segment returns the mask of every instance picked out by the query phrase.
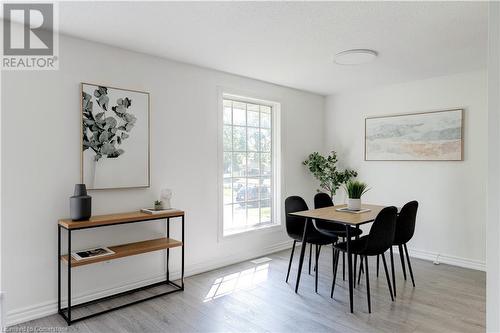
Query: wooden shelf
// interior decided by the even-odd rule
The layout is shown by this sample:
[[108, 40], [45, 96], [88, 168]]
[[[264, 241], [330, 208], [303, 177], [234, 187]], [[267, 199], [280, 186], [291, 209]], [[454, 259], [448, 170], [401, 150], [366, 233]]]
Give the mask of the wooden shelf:
[[[132, 243], [109, 247], [107, 247], [116, 253], [107, 256], [85, 259], [78, 261], [71, 257], [71, 266], [74, 267], [86, 265], [115, 259], [150, 252], [182, 246], [182, 242], [171, 238], [160, 238], [156, 239]], [[66, 263], [68, 263], [68, 255], [62, 255], [61, 260]]]
[[184, 211], [180, 210], [172, 209], [159, 214], [149, 214], [138, 211], [125, 213], [102, 215], [92, 216], [89, 220], [83, 221], [74, 221], [70, 219], [59, 219], [58, 224], [64, 228], [69, 230], [73, 229], [88, 228], [111, 225], [130, 222], [137, 222], [174, 217], [179, 217], [184, 216]]

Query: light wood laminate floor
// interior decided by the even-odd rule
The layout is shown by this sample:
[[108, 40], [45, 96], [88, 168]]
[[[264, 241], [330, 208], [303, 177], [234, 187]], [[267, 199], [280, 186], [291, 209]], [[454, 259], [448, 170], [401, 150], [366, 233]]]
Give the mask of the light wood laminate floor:
[[[442, 264], [434, 265], [430, 262], [412, 259], [417, 288], [412, 288], [411, 281], [404, 281], [398, 256], [395, 257], [397, 276], [397, 297], [395, 302], [391, 302], [382, 265], [379, 279], [375, 274], [375, 257], [370, 258], [370, 280], [372, 303], [372, 314], [367, 314], [366, 292], [364, 278], [354, 294], [355, 314], [350, 314], [348, 310], [348, 284], [342, 280], [341, 264], [334, 299], [329, 298], [332, 275], [331, 259], [331, 248], [326, 248], [321, 252], [319, 275], [319, 294], [314, 293], [314, 277], [307, 274], [306, 264], [302, 277], [299, 294], [293, 293], [299, 251], [296, 251], [289, 284], [284, 283], [290, 251], [279, 252], [268, 256], [271, 261], [255, 265], [249, 261], [186, 278], [185, 291], [152, 300], [73, 324], [67, 331], [108, 333], [117, 332], [440, 332], [485, 332], [485, 273]], [[14, 326], [13, 329], [55, 327], [66, 328], [66, 324], [58, 314]]]

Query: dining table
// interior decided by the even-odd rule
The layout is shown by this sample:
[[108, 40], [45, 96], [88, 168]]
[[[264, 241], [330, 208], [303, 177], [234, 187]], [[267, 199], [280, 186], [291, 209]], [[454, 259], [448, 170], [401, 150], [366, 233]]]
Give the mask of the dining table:
[[346, 233], [348, 272], [349, 296], [350, 312], [354, 313], [353, 296], [354, 283], [353, 270], [353, 263], [351, 249], [351, 237], [350, 233], [352, 227], [359, 228], [361, 225], [373, 222], [380, 211], [387, 206], [368, 204], [362, 204], [361, 211], [340, 211], [340, 209], [348, 207], [345, 205], [339, 205], [290, 213], [289, 215], [304, 217], [306, 221], [304, 226], [297, 278], [295, 289], [296, 294], [298, 292], [300, 277], [302, 269], [306, 247], [306, 242], [308, 234], [315, 226], [311, 224], [313, 220], [320, 220], [345, 226]]

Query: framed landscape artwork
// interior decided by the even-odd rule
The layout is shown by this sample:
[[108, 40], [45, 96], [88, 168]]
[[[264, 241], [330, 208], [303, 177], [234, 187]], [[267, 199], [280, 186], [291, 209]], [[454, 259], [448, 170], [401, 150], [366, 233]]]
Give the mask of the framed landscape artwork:
[[463, 123], [464, 109], [453, 109], [444, 111], [428, 112], [365, 118], [365, 160], [370, 161], [453, 161], [463, 161]]
[[90, 189], [106, 189], [150, 187], [150, 106], [149, 93], [106, 86], [86, 83], [81, 83], [81, 122], [82, 126], [81, 139], [81, 181]]

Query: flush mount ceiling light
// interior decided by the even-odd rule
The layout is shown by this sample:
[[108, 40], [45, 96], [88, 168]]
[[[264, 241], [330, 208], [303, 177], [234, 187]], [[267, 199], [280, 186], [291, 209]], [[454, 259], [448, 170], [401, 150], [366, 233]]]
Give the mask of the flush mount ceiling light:
[[367, 49], [354, 49], [350, 50], [347, 50], [336, 54], [334, 58], [334, 63], [342, 65], [359, 65], [371, 62], [377, 57], [378, 53], [375, 51]]

